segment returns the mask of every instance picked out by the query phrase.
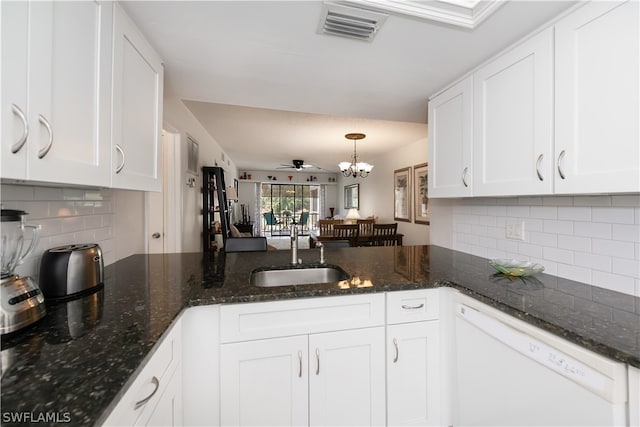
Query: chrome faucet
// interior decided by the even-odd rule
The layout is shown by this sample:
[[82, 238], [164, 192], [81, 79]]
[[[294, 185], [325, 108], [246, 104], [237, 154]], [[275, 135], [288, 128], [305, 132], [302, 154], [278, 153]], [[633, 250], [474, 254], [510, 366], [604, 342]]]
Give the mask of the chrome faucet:
[[302, 263], [298, 259], [298, 231], [297, 224], [291, 224], [291, 264], [293, 265], [297, 265], [298, 263]]
[[320, 258], [319, 262], [321, 265], [325, 264], [324, 251], [324, 246], [321, 242], [317, 242], [315, 246], [320, 248]]

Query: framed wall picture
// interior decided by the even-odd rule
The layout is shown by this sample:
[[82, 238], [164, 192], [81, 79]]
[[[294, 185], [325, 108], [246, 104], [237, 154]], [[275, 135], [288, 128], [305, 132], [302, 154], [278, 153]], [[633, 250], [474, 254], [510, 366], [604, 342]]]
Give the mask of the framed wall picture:
[[346, 185], [344, 188], [344, 205], [345, 211], [352, 208], [359, 209], [359, 184], [353, 184], [351, 185]]
[[413, 179], [415, 187], [413, 202], [414, 208], [414, 222], [421, 224], [430, 224], [430, 216], [428, 194], [428, 178], [427, 174], [428, 170], [428, 163], [424, 163], [414, 166], [413, 171]]
[[411, 222], [411, 167], [400, 169], [394, 171], [394, 220], [401, 221]]

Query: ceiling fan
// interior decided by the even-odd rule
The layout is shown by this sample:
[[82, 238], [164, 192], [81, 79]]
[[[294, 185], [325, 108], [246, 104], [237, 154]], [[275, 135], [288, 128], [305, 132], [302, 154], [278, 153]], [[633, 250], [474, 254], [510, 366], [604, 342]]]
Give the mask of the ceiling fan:
[[277, 168], [278, 169], [287, 169], [291, 168], [297, 170], [295, 171], [300, 171], [304, 169], [313, 167], [313, 165], [309, 164], [305, 164], [304, 160], [293, 159], [291, 164], [284, 165], [284, 164]]

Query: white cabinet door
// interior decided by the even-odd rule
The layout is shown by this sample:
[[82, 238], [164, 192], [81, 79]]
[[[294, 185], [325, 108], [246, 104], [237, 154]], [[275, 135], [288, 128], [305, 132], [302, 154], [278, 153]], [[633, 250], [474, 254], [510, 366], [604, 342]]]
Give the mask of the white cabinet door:
[[632, 366], [628, 366], [628, 373], [629, 377], [628, 381], [629, 389], [629, 425], [634, 426], [640, 426], [640, 369]]
[[553, 189], [552, 165], [553, 143], [553, 29], [549, 28], [479, 69], [474, 75], [473, 191], [476, 196], [507, 195], [550, 194]]
[[472, 194], [472, 171], [471, 167], [472, 153], [472, 102], [473, 82], [472, 77], [468, 77], [430, 100], [428, 108], [429, 123], [428, 128], [428, 155], [430, 166], [428, 170], [429, 198], [468, 196]]
[[283, 426], [308, 425], [308, 388], [307, 357], [308, 337], [300, 336], [243, 342], [221, 345], [220, 356], [221, 426], [243, 426], [258, 425]]
[[640, 39], [638, 21], [638, 1], [623, 2], [591, 2], [561, 20], [556, 26], [556, 126], [555, 153], [557, 164], [555, 187], [556, 193], [623, 192], [640, 192], [639, 74]]
[[360, 426], [385, 424], [385, 376], [384, 327], [369, 328], [309, 335], [309, 424], [313, 426], [338, 425], [356, 425]]
[[421, 425], [440, 425], [440, 368], [439, 357], [440, 353], [439, 334], [439, 326], [437, 320], [393, 325], [388, 326], [387, 333], [387, 403], [388, 425], [398, 426]]
[[182, 374], [182, 369], [179, 365], [166, 387], [155, 408], [148, 419], [143, 423], [136, 423], [139, 425], [165, 427], [172, 427], [183, 426], [183, 413]]
[[28, 58], [28, 16], [29, 6], [28, 2], [8, 1], [2, 1], [0, 5], [1, 24], [0, 31], [1, 53], [0, 64], [1, 68], [0, 75], [1, 86], [0, 91], [2, 97], [0, 125], [1, 133], [1, 173], [3, 178], [26, 179], [27, 169], [27, 149], [26, 145], [29, 127], [27, 118], [28, 110], [27, 96]]
[[[110, 181], [110, 112], [112, 11], [111, 4], [91, 1], [77, 2], [3, 2], [2, 54], [3, 126], [2, 177], [47, 182], [108, 186]], [[25, 146], [17, 150], [23, 140]]]
[[114, 19], [113, 100], [112, 154], [113, 158], [112, 171], [112, 186], [119, 188], [148, 191], [161, 191], [161, 169], [160, 164], [163, 88], [163, 68], [160, 58], [119, 5], [115, 3]]

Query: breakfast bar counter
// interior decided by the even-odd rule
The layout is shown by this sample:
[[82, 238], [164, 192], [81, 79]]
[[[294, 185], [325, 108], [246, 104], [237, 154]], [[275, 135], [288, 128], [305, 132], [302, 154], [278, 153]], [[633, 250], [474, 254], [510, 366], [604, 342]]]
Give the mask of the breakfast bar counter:
[[[33, 422], [52, 425], [66, 420], [73, 425], [92, 425], [98, 422], [113, 406], [132, 376], [149, 357], [155, 345], [185, 308], [193, 306], [279, 300], [441, 287], [451, 287], [511, 315], [600, 354], [640, 368], [640, 298], [544, 274], [522, 279], [513, 279], [496, 273], [485, 259], [434, 246], [399, 246], [395, 247], [364, 247], [325, 249], [326, 263], [342, 267], [351, 277], [338, 283], [268, 287], [255, 287], [248, 282], [253, 269], [287, 265], [290, 259], [289, 251], [203, 255], [199, 253], [181, 254], [134, 255], [106, 267], [104, 287], [97, 292], [72, 301], [48, 306], [45, 318], [30, 327], [2, 339], [2, 424], [19, 425], [29, 418]], [[299, 250], [299, 255], [305, 265], [318, 265], [319, 249]]]

